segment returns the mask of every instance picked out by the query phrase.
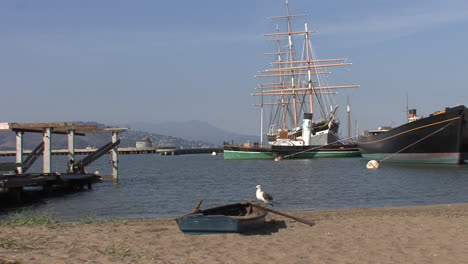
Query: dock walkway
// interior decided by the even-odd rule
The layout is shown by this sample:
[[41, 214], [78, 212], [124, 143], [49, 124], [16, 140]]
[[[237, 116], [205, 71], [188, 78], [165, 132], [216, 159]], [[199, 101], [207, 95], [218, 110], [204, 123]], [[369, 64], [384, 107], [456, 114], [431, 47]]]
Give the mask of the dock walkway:
[[[183, 149], [171, 149], [149, 148], [139, 148], [129, 147], [127, 148], [118, 148], [118, 154], [128, 155], [131, 154], [150, 154], [171, 155], [194, 154], [204, 154], [216, 152], [217, 153], [222, 153], [224, 149], [220, 148], [205, 148]], [[75, 155], [88, 155], [96, 151], [96, 148], [87, 148], [83, 149], [75, 149]], [[68, 149], [56, 149], [51, 151], [51, 155], [68, 155], [69, 153]], [[12, 150], [10, 151], [0, 151], [0, 156], [16, 156], [16, 150]], [[31, 150], [24, 150], [23, 154], [28, 156], [31, 152]]]

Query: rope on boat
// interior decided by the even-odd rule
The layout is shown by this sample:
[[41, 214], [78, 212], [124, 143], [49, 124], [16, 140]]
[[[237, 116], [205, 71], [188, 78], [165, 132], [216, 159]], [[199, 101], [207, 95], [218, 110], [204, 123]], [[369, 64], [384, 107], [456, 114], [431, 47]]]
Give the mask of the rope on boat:
[[391, 154], [385, 158], [379, 161], [379, 162], [383, 162], [385, 160], [398, 153], [399, 153], [404, 150], [420, 142], [437, 133], [441, 131], [450, 126], [455, 125], [452, 123], [450, 123], [430, 134], [421, 139], [420, 139], [413, 143], [392, 154]]
[[326, 145], [323, 145], [314, 147], [301, 151], [293, 153], [294, 154], [287, 155], [281, 158], [287, 158], [292, 157], [299, 154], [307, 152], [313, 150], [319, 149], [327, 146], [330, 145], [343, 141], [347, 141], [352, 139], [356, 139], [358, 137], [354, 136], [356, 137], [351, 137], [344, 139], [338, 140], [330, 143]]

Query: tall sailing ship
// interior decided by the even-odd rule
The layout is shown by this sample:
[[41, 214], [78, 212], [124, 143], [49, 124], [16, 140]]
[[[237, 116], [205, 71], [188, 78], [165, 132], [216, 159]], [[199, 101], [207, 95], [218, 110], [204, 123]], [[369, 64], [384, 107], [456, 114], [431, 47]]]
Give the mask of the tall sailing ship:
[[[257, 92], [251, 95], [261, 97], [261, 103], [255, 105], [260, 107], [261, 119], [261, 143], [238, 145], [224, 144], [224, 159], [271, 159], [276, 157], [291, 158], [298, 158], [359, 156], [360, 154], [356, 144], [346, 143], [339, 139], [338, 134], [340, 123], [336, 117], [338, 106], [333, 100], [337, 89], [355, 88], [359, 85], [343, 85], [337, 86], [329, 85], [325, 76], [331, 73], [327, 70], [332, 67], [348, 66], [352, 64], [345, 58], [319, 59], [315, 55], [310, 35], [316, 31], [310, 30], [306, 22], [301, 30], [293, 28], [293, 20], [307, 15], [294, 15], [290, 13], [288, 0], [285, 1], [286, 14], [282, 16], [271, 17], [284, 23], [285, 31], [281, 31], [277, 24], [275, 32], [263, 35], [275, 44], [274, 52], [265, 54], [274, 58], [270, 68], [261, 71], [256, 77], [266, 81], [258, 85]], [[266, 112], [270, 113], [268, 119], [268, 129], [266, 133], [267, 144], [264, 144], [264, 116]], [[301, 48], [294, 43], [302, 43]]]

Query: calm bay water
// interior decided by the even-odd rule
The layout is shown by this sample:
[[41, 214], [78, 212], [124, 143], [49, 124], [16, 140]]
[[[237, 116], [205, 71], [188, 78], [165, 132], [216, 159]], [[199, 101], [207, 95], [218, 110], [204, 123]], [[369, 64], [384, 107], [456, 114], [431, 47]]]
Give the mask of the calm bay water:
[[[109, 180], [93, 185], [93, 189], [57, 197], [45, 198], [42, 202], [21, 208], [27, 211], [51, 211], [60, 219], [67, 221], [77, 220], [84, 217], [94, 217], [100, 219], [162, 217], [181, 215], [190, 212], [199, 200], [204, 200], [201, 208], [255, 199], [255, 185], [261, 184], [264, 190], [270, 193], [278, 203], [275, 208], [279, 210], [302, 210], [325, 209], [453, 203], [468, 203], [468, 165], [423, 165], [383, 164], [379, 170], [366, 170], [366, 160], [359, 158], [316, 159], [300, 160], [286, 160], [279, 162], [259, 160], [224, 161], [222, 155], [212, 156], [203, 154], [172, 156], [149, 155], [120, 155], [120, 183], [114, 183]], [[109, 157], [104, 157], [87, 167], [89, 171], [99, 170], [101, 174], [110, 174]], [[53, 156], [53, 168], [62, 171], [66, 170], [66, 156]], [[31, 171], [39, 173], [41, 163], [39, 159]], [[12, 161], [4, 157], [1, 161]]]

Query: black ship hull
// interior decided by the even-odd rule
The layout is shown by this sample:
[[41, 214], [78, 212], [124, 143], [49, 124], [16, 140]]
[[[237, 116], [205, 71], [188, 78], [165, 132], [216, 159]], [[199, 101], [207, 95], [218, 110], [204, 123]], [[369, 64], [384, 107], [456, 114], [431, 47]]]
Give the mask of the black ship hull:
[[358, 140], [358, 146], [364, 159], [377, 160], [389, 162], [426, 163], [436, 163], [459, 164], [468, 159], [468, 109], [464, 106], [456, 106], [458, 107], [448, 108], [443, 111], [433, 114], [428, 117], [413, 121], [387, 131], [373, 135], [361, 135]]

